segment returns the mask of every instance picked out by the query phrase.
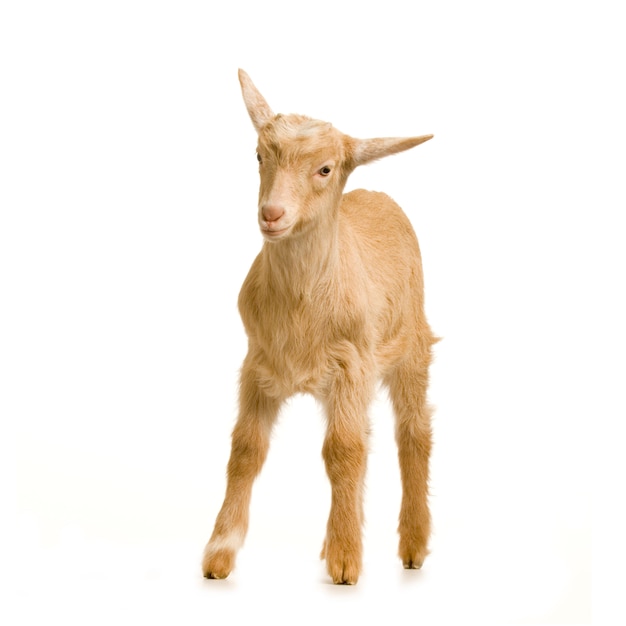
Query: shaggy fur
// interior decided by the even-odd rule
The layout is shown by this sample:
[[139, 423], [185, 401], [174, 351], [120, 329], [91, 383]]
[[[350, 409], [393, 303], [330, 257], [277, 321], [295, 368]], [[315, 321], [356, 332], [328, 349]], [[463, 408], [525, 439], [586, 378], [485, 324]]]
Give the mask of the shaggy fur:
[[230, 574], [247, 531], [252, 484], [266, 457], [273, 425], [283, 402], [294, 393], [308, 392], [323, 404], [328, 419], [323, 455], [332, 489], [332, 500], [322, 555], [334, 583], [356, 584], [362, 567], [363, 488], [369, 431], [367, 411], [379, 379], [387, 386], [394, 408], [403, 493], [399, 522], [399, 555], [406, 568], [420, 568], [426, 555], [431, 522], [427, 500], [428, 465], [431, 446], [430, 412], [426, 399], [431, 348], [435, 340], [424, 315], [422, 267], [418, 243], [409, 221], [398, 205], [385, 194], [360, 190], [343, 195], [346, 180], [356, 166], [416, 146], [433, 136], [357, 140], [339, 132], [329, 124], [298, 115], [275, 115], [244, 71], [239, 73], [243, 97], [258, 136], [258, 156], [260, 164], [259, 225], [265, 240], [239, 294], [239, 309], [249, 340], [249, 349], [241, 370], [239, 416], [233, 432], [225, 499], [204, 555], [203, 572], [207, 578], [224, 578]]

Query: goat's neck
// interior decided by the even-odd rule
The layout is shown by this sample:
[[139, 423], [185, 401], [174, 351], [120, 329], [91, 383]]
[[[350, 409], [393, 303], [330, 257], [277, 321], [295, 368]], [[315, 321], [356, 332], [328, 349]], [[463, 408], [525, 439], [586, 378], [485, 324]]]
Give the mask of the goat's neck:
[[264, 244], [264, 252], [266, 259], [265, 268], [268, 274], [267, 278], [275, 290], [283, 293], [287, 296], [292, 295], [299, 299], [310, 295], [318, 291], [320, 287], [331, 282], [336, 271], [338, 262], [338, 224], [336, 219], [323, 224], [317, 224], [307, 232], [278, 242]]

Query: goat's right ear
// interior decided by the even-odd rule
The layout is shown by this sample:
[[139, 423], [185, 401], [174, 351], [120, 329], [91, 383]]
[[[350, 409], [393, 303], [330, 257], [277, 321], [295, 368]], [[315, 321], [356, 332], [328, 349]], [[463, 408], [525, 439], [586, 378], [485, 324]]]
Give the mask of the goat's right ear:
[[250, 117], [257, 132], [258, 133], [265, 124], [275, 116], [271, 109], [250, 78], [244, 70], [239, 69], [238, 75], [241, 86], [243, 98]]

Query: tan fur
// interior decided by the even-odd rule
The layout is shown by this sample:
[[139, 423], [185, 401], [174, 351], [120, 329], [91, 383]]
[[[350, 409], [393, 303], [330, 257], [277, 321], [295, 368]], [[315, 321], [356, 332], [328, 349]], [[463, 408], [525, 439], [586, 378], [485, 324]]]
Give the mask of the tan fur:
[[419, 568], [426, 555], [431, 522], [427, 500], [428, 464], [431, 445], [430, 411], [426, 402], [431, 347], [435, 340], [424, 315], [422, 267], [418, 242], [408, 219], [397, 204], [385, 194], [358, 190], [342, 195], [348, 175], [358, 165], [416, 146], [433, 136], [357, 140], [341, 133], [327, 123], [296, 115], [275, 116], [245, 72], [239, 70], [244, 100], [257, 132], [260, 163], [259, 224], [266, 241], [249, 272], [239, 295], [239, 309], [249, 340], [249, 349], [241, 370], [239, 415], [233, 434], [226, 495], [203, 559], [203, 572], [208, 579], [228, 577], [246, 533], [252, 485], [266, 458], [272, 428], [282, 403], [294, 393], [309, 392], [323, 404], [327, 417], [327, 432], [322, 452], [332, 489], [332, 502], [322, 554], [333, 582], [356, 584], [362, 565], [363, 482], [365, 477], [369, 426], [367, 411], [379, 379], [388, 387], [396, 418], [396, 435], [403, 488], [399, 527], [399, 555], [406, 568]]

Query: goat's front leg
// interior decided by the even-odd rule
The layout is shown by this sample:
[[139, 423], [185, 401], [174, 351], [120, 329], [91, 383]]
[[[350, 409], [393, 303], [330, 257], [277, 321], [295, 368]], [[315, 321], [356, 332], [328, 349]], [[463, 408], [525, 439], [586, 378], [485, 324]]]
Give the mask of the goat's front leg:
[[241, 376], [240, 399], [240, 413], [232, 435], [232, 447], [227, 473], [227, 485], [225, 499], [217, 518], [212, 536], [206, 547], [203, 562], [203, 573], [205, 577], [219, 579], [227, 577], [234, 567], [237, 552], [243, 544], [248, 527], [250, 501], [253, 482], [260, 471], [267, 455], [272, 427], [276, 419], [281, 401], [267, 396], [257, 385], [255, 372], [245, 366], [245, 362]]
[[330, 394], [327, 400], [328, 426], [323, 449], [323, 455], [332, 490], [331, 508], [327, 526], [327, 532], [321, 557], [325, 558], [328, 572], [335, 584], [355, 584], [358, 580], [362, 565], [363, 487], [366, 469], [369, 426], [367, 415], [367, 408], [373, 391], [368, 377], [359, 367], [343, 364], [333, 382]]

